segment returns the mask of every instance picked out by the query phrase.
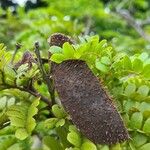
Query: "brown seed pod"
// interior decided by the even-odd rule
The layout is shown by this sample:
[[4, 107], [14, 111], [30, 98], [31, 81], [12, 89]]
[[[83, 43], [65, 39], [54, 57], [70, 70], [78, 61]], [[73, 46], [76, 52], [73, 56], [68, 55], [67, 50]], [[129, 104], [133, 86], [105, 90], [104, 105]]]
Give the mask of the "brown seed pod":
[[88, 67], [85, 62], [77, 60], [68, 60], [70, 61], [65, 61], [60, 64], [53, 64], [53, 69], [52, 71], [56, 89], [59, 95], [61, 101], [66, 110], [70, 115], [73, 122], [82, 133], [88, 138], [95, 143], [104, 144], [113, 144], [127, 140], [129, 136], [121, 118], [111, 100], [100, 84], [98, 79], [94, 75]]
[[48, 42], [50, 46], [54, 46], [53, 45], [57, 46], [62, 47], [62, 45], [66, 42], [70, 42], [68, 43], [73, 44], [73, 40], [68, 36], [65, 35], [61, 33], [56, 33], [52, 35], [48, 38]]
[[63, 62], [60, 64], [52, 63], [52, 74], [54, 81], [56, 89], [58, 93], [63, 106], [70, 115], [73, 122], [81, 132], [85, 136], [95, 143], [103, 144], [107, 144], [109, 145], [124, 141], [128, 139], [129, 137], [128, 133], [120, 116], [116, 108], [113, 104], [109, 96], [104, 89], [103, 86], [90, 70], [84, 61], [78, 60], [69, 60]]

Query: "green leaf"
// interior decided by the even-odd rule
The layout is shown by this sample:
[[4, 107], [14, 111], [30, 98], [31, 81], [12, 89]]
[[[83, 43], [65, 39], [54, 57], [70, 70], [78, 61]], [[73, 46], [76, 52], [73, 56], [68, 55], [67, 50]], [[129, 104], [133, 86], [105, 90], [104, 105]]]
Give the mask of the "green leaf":
[[61, 119], [56, 123], [56, 127], [63, 126], [65, 123], [65, 119]]
[[86, 40], [87, 39], [88, 40], [86, 41], [98, 43], [99, 41], [99, 35], [95, 35], [93, 36], [89, 37], [91, 36], [87, 36]]
[[45, 136], [43, 139], [43, 141], [42, 141], [44, 146], [49, 149], [52, 150], [63, 150], [62, 146], [61, 146], [60, 142], [53, 137], [49, 136]]
[[75, 51], [74, 56], [77, 60], [78, 59], [83, 55], [84, 55], [87, 48], [87, 45], [85, 43], [84, 45], [80, 45]]
[[146, 64], [148, 65], [145, 65], [142, 73], [145, 78], [149, 80], [150, 78], [150, 64]]
[[51, 46], [49, 50], [49, 52], [53, 53], [51, 54], [58, 53], [62, 53], [62, 51], [63, 51], [61, 47], [55, 46]]
[[133, 150], [137, 150], [135, 146], [134, 146], [132, 142], [133, 141], [129, 142], [130, 149]]
[[121, 146], [119, 143], [114, 145], [111, 147], [111, 150], [122, 150]]
[[39, 104], [39, 99], [35, 99], [37, 100], [34, 100], [30, 107], [29, 107], [27, 115], [28, 116], [26, 122], [27, 126], [26, 124], [26, 129], [28, 133], [31, 133], [35, 127], [36, 126], [36, 122], [34, 118], [32, 117], [36, 115], [38, 111], [37, 107]]
[[9, 66], [5, 66], [4, 70], [5, 74], [5, 82], [8, 84], [13, 85], [16, 77], [16, 74], [13, 68]]
[[145, 61], [148, 57], [149, 56], [148, 53], [144, 52], [140, 54], [139, 58], [143, 61]]
[[44, 126], [49, 129], [53, 129], [58, 121], [60, 119], [56, 118], [51, 118], [46, 120], [45, 119]]
[[86, 41], [84, 37], [80, 36], [78, 36], [80, 43], [86, 43]]
[[[23, 148], [22, 143], [16, 143], [14, 144], [7, 149], [8, 150], [23, 150]], [[27, 146], [26, 145], [26, 147], [27, 147]]]
[[141, 149], [138, 150], [149, 150], [150, 148], [150, 143], [148, 143], [146, 144], [139, 148]]
[[1, 135], [0, 138], [0, 150], [6, 150], [10, 148], [8, 147], [10, 147], [17, 142], [17, 141], [14, 135], [8, 135], [10, 134], [6, 135]]
[[81, 139], [80, 134], [79, 134], [76, 132], [73, 131], [71, 132], [67, 135], [67, 140], [72, 144], [77, 147], [80, 147], [81, 145]]
[[67, 58], [74, 58], [74, 54], [75, 52], [73, 46], [67, 42], [63, 44], [63, 53], [66, 59]]
[[140, 105], [139, 110], [143, 113], [145, 113], [145, 111], [150, 111], [150, 103], [144, 102], [143, 101]]
[[95, 64], [97, 69], [105, 73], [107, 73], [109, 70], [109, 68], [105, 65], [100, 62], [101, 61], [96, 60], [96, 64]]
[[65, 56], [62, 54], [61, 54], [56, 53], [52, 55], [50, 59], [52, 61], [58, 63], [60, 63], [65, 60]]
[[147, 96], [149, 92], [149, 87], [147, 85], [143, 85], [139, 87], [137, 92], [143, 96]]
[[132, 64], [133, 66], [133, 70], [139, 73], [142, 72], [143, 68], [143, 62], [139, 59], [136, 58], [133, 62]]
[[134, 93], [136, 89], [136, 85], [133, 83], [129, 83], [125, 89], [125, 92], [124, 90], [125, 95], [129, 96], [133, 93]]
[[132, 68], [132, 64], [130, 59], [127, 55], [125, 56], [124, 57], [122, 61], [124, 70], [131, 70]]
[[127, 113], [131, 110], [135, 103], [135, 102], [129, 99], [128, 101], [125, 101], [124, 105], [124, 109]]
[[66, 113], [62, 107], [57, 104], [56, 104], [52, 106], [52, 113], [58, 118], [62, 118], [66, 117]]
[[109, 150], [109, 146], [105, 145], [103, 146], [98, 150]]
[[142, 113], [140, 112], [136, 112], [132, 114], [130, 121], [130, 127], [134, 129], [140, 129], [142, 125], [143, 117]]
[[2, 43], [0, 43], [0, 51], [6, 51], [6, 46]]
[[109, 57], [105, 56], [101, 58], [101, 63], [102, 63], [106, 65], [110, 65], [111, 63], [111, 61]]
[[75, 125], [70, 125], [69, 127], [69, 131], [72, 132], [72, 131], [77, 132], [78, 132], [78, 131]]
[[84, 142], [81, 146], [81, 150], [97, 150], [96, 145], [93, 143], [89, 141]]
[[25, 122], [26, 121], [20, 118], [14, 117], [9, 117], [11, 121], [11, 125], [13, 126], [20, 127], [24, 127]]
[[57, 127], [59, 128], [55, 128], [55, 129], [60, 140], [64, 148], [70, 147], [70, 144], [68, 140], [67, 139], [68, 129], [67, 131], [66, 127]]
[[131, 137], [133, 137], [133, 141], [132, 139], [134, 145], [137, 147], [139, 147], [146, 143], [148, 139], [147, 138], [144, 134], [139, 133], [135, 133], [135, 135]]
[[[11, 125], [17, 127], [15, 135], [17, 135], [15, 136], [21, 140], [23, 140], [29, 136], [35, 127], [36, 125], [36, 123], [34, 117], [33, 119], [34, 115], [36, 115], [38, 111], [37, 107], [39, 104], [39, 99], [35, 99], [32, 103], [31, 105], [24, 105], [26, 104], [20, 105], [16, 105], [9, 107], [8, 112], [7, 110], [7, 115], [11, 122]], [[22, 135], [21, 133], [22, 131]]]
[[103, 47], [104, 49], [107, 45], [107, 40], [103, 40], [99, 42], [96, 48], [98, 52], [99, 51], [100, 52]]
[[150, 133], [150, 118], [148, 118], [145, 122], [143, 127], [143, 131], [147, 133]]
[[15, 135], [18, 139], [23, 140], [28, 137], [28, 133], [27, 133], [26, 129], [22, 128], [20, 128], [16, 130]]

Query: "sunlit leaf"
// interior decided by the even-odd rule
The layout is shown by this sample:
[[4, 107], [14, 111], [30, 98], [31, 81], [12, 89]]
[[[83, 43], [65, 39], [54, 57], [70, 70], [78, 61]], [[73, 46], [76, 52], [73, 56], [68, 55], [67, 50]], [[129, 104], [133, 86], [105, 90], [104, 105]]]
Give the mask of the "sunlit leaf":
[[137, 112], [133, 113], [133, 115], [131, 116], [130, 123], [130, 127], [134, 129], [140, 129], [142, 125], [143, 117], [142, 113], [138, 112]]
[[80, 147], [81, 143], [81, 139], [79, 134], [76, 132], [73, 131], [71, 132], [67, 135], [67, 140], [72, 144], [77, 147]]
[[147, 133], [150, 133], [150, 118], [146, 120], [143, 127], [143, 131]]

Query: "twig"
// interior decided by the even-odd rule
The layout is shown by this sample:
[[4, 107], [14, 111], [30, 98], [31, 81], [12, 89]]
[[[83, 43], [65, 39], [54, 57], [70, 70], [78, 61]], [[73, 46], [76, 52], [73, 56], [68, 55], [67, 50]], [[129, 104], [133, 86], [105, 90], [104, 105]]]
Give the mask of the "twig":
[[37, 42], [35, 42], [35, 53], [37, 57], [37, 60], [39, 64], [38, 63], [39, 67], [39, 68], [44, 78], [45, 78], [46, 74], [46, 72], [43, 67], [42, 61], [39, 49], [39, 43]]
[[84, 35], [88, 35], [90, 32], [91, 27], [92, 23], [92, 21], [91, 17], [87, 17], [86, 24], [85, 28]]
[[35, 53], [37, 57], [38, 65], [40, 70], [42, 74], [42, 76], [44, 80], [45, 81], [50, 95], [52, 103], [53, 105], [55, 102], [55, 95], [53, 86], [53, 82], [49, 75], [48, 75], [43, 67], [42, 60], [39, 49], [39, 44], [37, 41], [35, 44]]
[[52, 104], [49, 100], [49, 99], [45, 97], [36, 91], [32, 91], [32, 90], [18, 87], [17, 89], [22, 90], [29, 93], [34, 96], [37, 97], [39, 97], [43, 102], [47, 103], [50, 108], [52, 106]]
[[51, 75], [52, 75], [52, 61], [50, 60], [51, 54], [52, 53], [48, 52], [48, 59], [49, 69], [49, 73], [48, 73], [50, 78], [49, 79], [49, 83], [51, 87], [51, 89], [52, 93], [51, 91], [53, 101], [52, 102], [54, 105], [55, 101], [55, 89], [54, 82]]
[[22, 44], [18, 43], [16, 44], [16, 48], [13, 55], [11, 60], [11, 64], [13, 64], [15, 57], [18, 51], [21, 47], [21, 45]]
[[117, 9], [117, 13], [123, 18], [127, 21], [127, 23], [131, 26], [136, 30], [138, 34], [146, 40], [150, 42], [150, 34], [149, 36], [146, 32], [145, 34], [145, 31], [142, 29], [141, 24], [138, 23], [131, 15], [128, 10], [124, 9]]
[[38, 92], [34, 89], [34, 90], [23, 87], [19, 87], [14, 85], [9, 85], [5, 83], [5, 88], [3, 88], [3, 90], [8, 89], [17, 89], [21, 91], [27, 92], [36, 97], [39, 97], [41, 101], [42, 100], [44, 102], [50, 107], [52, 106], [52, 104], [50, 100]]
[[127, 4], [128, 0], [125, 0], [123, 1], [116, 7], [116, 10], [117, 14], [118, 14], [127, 21], [127, 23], [135, 29], [139, 35], [149, 42], [150, 42], [150, 35], [149, 35], [146, 33], [145, 32], [142, 27], [143, 25], [150, 22], [150, 18], [149, 17], [146, 21], [145, 19], [145, 23], [142, 24], [141, 22], [143, 21], [140, 22], [133, 17], [127, 9], [125, 9], [121, 8], [125, 5], [126, 2]]

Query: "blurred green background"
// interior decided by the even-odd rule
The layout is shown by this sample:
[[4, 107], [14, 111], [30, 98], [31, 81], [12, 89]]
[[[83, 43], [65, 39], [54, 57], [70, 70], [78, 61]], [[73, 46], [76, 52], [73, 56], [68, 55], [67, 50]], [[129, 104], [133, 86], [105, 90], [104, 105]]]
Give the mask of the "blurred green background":
[[[89, 35], [98, 34], [101, 39], [106, 39], [114, 46], [117, 51], [123, 51], [129, 54], [140, 53], [143, 51], [149, 51], [150, 47], [150, 35], [148, 35], [150, 31], [150, 0], [84, 0], [41, 0], [27, 1], [22, 5], [18, 5], [17, 3], [10, 0], [0, 0], [1, 7], [0, 10], [0, 41], [7, 45], [9, 50], [13, 50], [17, 41], [22, 44], [24, 49], [29, 49], [31, 50], [35, 41], [39, 41], [42, 48], [46, 49], [48, 48], [47, 39], [52, 33], [59, 32], [65, 33], [76, 38], [82, 35]], [[20, 3], [23, 1], [19, 1]]]

